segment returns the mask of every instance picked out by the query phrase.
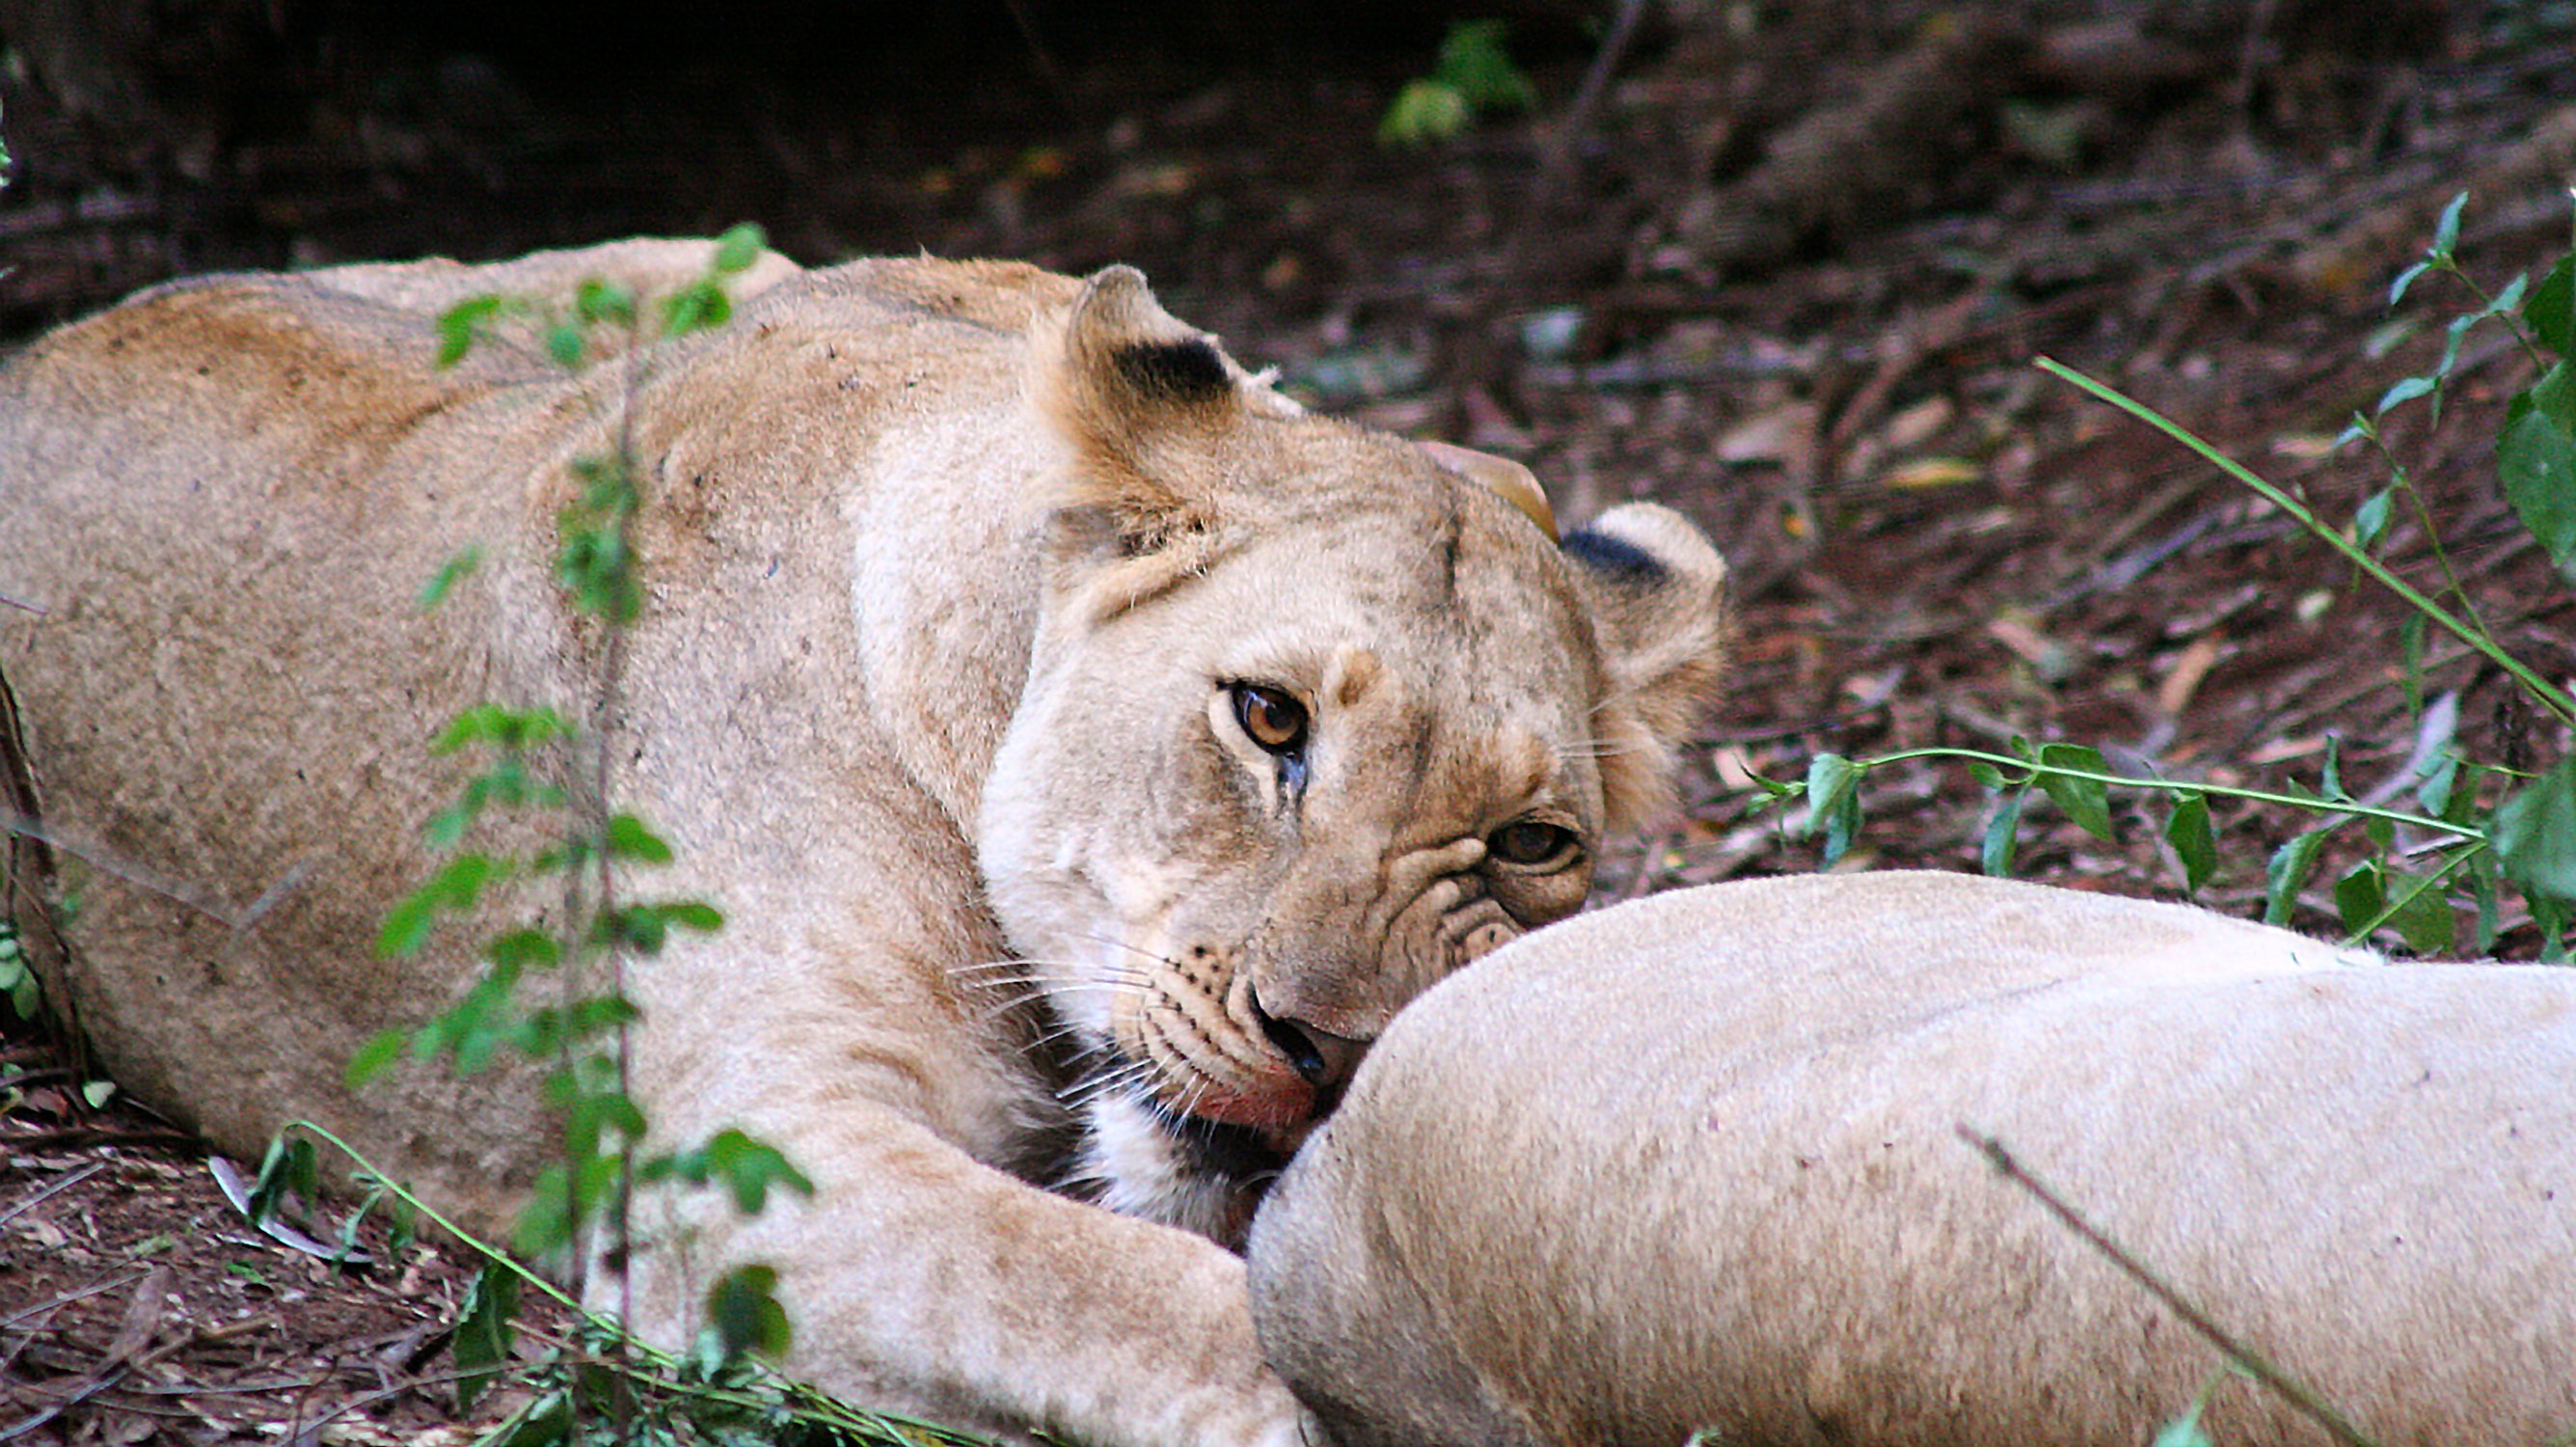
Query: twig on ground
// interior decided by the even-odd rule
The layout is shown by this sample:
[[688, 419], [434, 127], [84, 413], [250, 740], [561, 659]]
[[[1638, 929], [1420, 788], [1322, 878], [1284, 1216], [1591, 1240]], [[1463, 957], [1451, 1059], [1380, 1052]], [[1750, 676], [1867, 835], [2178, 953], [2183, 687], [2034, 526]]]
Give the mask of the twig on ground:
[[[0, 1213], [0, 1225], [4, 1225], [37, 1204], [107, 1169], [111, 1162], [99, 1161], [69, 1173], [37, 1191], [27, 1199]], [[7, 1321], [0, 1321], [0, 1325], [6, 1325]]]

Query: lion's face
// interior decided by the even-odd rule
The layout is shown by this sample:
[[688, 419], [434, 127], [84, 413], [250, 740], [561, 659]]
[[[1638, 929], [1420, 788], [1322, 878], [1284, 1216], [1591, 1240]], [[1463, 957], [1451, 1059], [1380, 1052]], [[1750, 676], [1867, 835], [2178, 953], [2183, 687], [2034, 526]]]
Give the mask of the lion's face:
[[[1052, 517], [1055, 575], [1026, 690], [983, 796], [980, 857], [1004, 929], [1091, 1067], [1082, 1108], [1092, 1136], [1084, 1168], [1106, 1204], [1233, 1240], [1246, 1223], [1260, 1182], [1332, 1102], [1355, 1059], [1403, 1003], [1455, 968], [1582, 905], [1604, 828], [1641, 805], [1637, 752], [1656, 748], [1623, 683], [1619, 610], [1650, 589], [1695, 590], [1700, 664], [1713, 668], [1715, 559], [1704, 547], [1672, 563], [1612, 533], [1558, 547], [1529, 519], [1412, 446], [1327, 422], [1253, 411], [1215, 361], [1168, 355], [1193, 344], [1145, 337], [1128, 348], [1163, 348], [1159, 392], [1056, 400], [1075, 441], [1073, 501]], [[1096, 439], [1141, 411], [1153, 442]]]

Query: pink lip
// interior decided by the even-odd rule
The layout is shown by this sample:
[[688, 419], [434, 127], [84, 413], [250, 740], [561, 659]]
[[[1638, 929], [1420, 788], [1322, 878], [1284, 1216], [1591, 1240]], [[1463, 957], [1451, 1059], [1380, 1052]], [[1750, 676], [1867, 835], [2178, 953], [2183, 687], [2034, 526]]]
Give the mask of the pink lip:
[[1306, 1123], [1315, 1108], [1315, 1089], [1302, 1079], [1292, 1075], [1280, 1078], [1274, 1088], [1246, 1092], [1213, 1087], [1193, 1100], [1189, 1113], [1214, 1122], [1263, 1130], [1286, 1130]]

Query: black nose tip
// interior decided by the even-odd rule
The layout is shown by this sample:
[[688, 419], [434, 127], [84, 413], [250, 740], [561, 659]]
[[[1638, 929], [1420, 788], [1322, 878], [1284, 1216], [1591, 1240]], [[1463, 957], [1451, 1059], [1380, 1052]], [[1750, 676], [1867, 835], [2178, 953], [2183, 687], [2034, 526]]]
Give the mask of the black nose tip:
[[1260, 1012], [1255, 1005], [1262, 1029], [1271, 1042], [1284, 1054], [1298, 1074], [1309, 1083], [1319, 1087], [1325, 1084], [1330, 1066], [1325, 1054], [1307, 1033], [1295, 1025]]
[[1253, 1012], [1267, 1038], [1283, 1054], [1300, 1077], [1321, 1091], [1333, 1091], [1346, 1081], [1366, 1047], [1361, 1042], [1345, 1039], [1303, 1024], [1269, 1015], [1256, 999], [1251, 1002]]

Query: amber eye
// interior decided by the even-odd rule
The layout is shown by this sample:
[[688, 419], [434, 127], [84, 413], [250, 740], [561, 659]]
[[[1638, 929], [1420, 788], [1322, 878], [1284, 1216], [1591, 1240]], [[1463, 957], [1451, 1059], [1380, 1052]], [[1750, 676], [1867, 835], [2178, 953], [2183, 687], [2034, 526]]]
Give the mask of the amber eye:
[[1578, 841], [1572, 831], [1557, 825], [1535, 820], [1518, 820], [1498, 828], [1486, 841], [1492, 858], [1514, 865], [1536, 866], [1550, 863], [1571, 852]]
[[1305, 709], [1294, 697], [1280, 690], [1257, 685], [1237, 684], [1231, 689], [1235, 716], [1249, 739], [1273, 755], [1292, 756], [1302, 752], [1306, 741], [1308, 721]]

